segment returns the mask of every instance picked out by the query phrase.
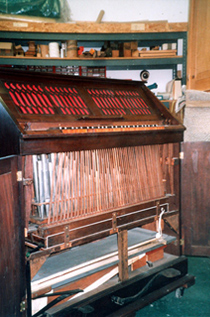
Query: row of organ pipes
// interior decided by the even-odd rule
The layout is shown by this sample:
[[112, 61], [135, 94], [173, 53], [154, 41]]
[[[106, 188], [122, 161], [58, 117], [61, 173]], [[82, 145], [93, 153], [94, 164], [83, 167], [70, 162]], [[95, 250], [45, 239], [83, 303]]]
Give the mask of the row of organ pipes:
[[172, 163], [173, 155], [173, 144], [168, 144], [160, 145], [150, 145], [129, 147], [65, 152], [37, 155], [33, 155], [34, 191], [33, 214], [37, 216], [41, 219], [47, 219], [48, 224], [55, 223], [63, 220], [76, 219], [80, 217], [88, 216], [117, 208], [164, 197], [168, 190], [167, 194], [173, 194], [174, 189], [174, 179]]

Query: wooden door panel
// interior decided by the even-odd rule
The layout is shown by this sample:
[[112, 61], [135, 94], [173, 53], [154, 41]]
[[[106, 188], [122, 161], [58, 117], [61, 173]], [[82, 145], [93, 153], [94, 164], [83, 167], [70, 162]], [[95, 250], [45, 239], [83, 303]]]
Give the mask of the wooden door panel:
[[184, 152], [184, 158], [181, 165], [181, 210], [182, 230], [182, 234], [184, 241], [184, 246], [183, 253], [186, 255], [210, 256], [210, 142], [186, 142], [182, 144], [182, 152]]
[[209, 56], [210, 46], [210, 0], [200, 0], [202, 1], [195, 0], [191, 0], [190, 5], [189, 29], [188, 36], [188, 46], [187, 69], [187, 85], [188, 89], [205, 90], [210, 90], [210, 60]]
[[24, 237], [20, 211], [18, 185], [16, 177], [17, 167], [17, 157], [5, 159], [0, 159], [0, 248], [1, 252], [0, 261], [0, 316], [21, 316], [20, 308], [20, 304], [24, 298], [25, 292], [25, 278], [24, 255]]

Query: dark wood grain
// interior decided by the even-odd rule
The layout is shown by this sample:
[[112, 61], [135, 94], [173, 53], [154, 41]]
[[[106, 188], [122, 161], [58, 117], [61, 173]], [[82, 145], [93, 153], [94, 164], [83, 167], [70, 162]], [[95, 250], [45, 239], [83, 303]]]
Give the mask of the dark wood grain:
[[[0, 160], [1, 169], [0, 178], [0, 233], [0, 246], [1, 250], [0, 265], [0, 316], [24, 316], [20, 312], [20, 304], [25, 296], [25, 277], [24, 254], [24, 239], [23, 224], [21, 224], [21, 213], [18, 202], [19, 199], [18, 194], [18, 187], [16, 179], [17, 163], [17, 158], [9, 158], [11, 159]], [[6, 168], [6, 172], [2, 173], [4, 165]], [[8, 165], [10, 165], [10, 169], [8, 172]]]
[[49, 153], [73, 150], [79, 150], [100, 149], [116, 147], [135, 146], [139, 145], [156, 144], [171, 143], [176, 142], [181, 142], [183, 133], [181, 132], [161, 132], [157, 131], [159, 132], [154, 132], [138, 134], [134, 133], [126, 134], [128, 133], [117, 134], [117, 133], [109, 135], [109, 134], [100, 135], [80, 136], [59, 137], [49, 138], [34, 138], [21, 140], [20, 148], [20, 152], [22, 155], [33, 154]]
[[119, 281], [123, 282], [127, 280], [129, 276], [128, 271], [128, 234], [127, 230], [124, 230], [118, 233], [118, 245], [119, 263]]
[[184, 254], [189, 255], [206, 256], [210, 256], [210, 202], [209, 187], [210, 189], [210, 142], [187, 142], [182, 144], [182, 150], [184, 153], [184, 157], [181, 168], [181, 181], [182, 185], [181, 204], [182, 233], [184, 240]]
[[4, 107], [3, 108], [3, 103], [0, 96], [0, 157], [2, 157], [10, 155], [19, 154], [19, 142], [20, 132], [19, 132], [17, 127], [12, 119]]

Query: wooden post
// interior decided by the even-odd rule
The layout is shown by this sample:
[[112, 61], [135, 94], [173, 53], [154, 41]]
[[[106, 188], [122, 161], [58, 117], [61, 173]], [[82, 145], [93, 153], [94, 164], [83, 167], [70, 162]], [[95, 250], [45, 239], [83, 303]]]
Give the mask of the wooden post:
[[122, 282], [128, 279], [128, 235], [127, 230], [123, 230], [118, 233], [118, 246], [119, 264], [119, 280]]
[[24, 172], [25, 184], [24, 188], [25, 204], [25, 228], [29, 229], [28, 228], [29, 221], [31, 210], [31, 202], [33, 194], [33, 169], [32, 156], [30, 155], [28, 155], [24, 157], [23, 162], [24, 166], [23, 168]]

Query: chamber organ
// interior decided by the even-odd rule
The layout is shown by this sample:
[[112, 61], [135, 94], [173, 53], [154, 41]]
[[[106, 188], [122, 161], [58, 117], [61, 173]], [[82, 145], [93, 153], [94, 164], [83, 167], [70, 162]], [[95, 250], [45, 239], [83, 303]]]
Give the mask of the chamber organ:
[[[143, 306], [141, 300], [145, 294], [137, 295], [138, 301], [131, 298], [122, 302], [122, 298], [129, 288], [133, 287], [138, 294], [145, 284], [144, 275], [148, 268], [148, 263], [160, 261], [161, 269], [173, 266], [179, 273], [173, 276], [172, 281], [177, 289], [186, 277], [186, 259], [174, 258], [166, 259], [162, 249], [176, 238], [162, 234], [164, 221], [175, 233], [175, 237], [179, 239], [178, 219], [179, 209], [179, 145], [182, 140], [184, 128], [169, 112], [142, 82], [79, 77], [1, 70], [0, 74], [1, 118], [1, 156], [18, 156], [18, 176], [21, 197], [22, 219], [25, 229], [25, 243], [28, 256], [26, 264], [30, 266], [31, 276], [28, 297], [46, 296], [48, 306], [51, 302], [52, 291], [61, 301], [60, 306], [44, 307], [49, 316], [65, 315], [81, 316], [89, 310], [90, 316], [107, 316], [113, 313], [117, 316], [118, 312], [126, 311], [126, 302], [138, 302], [133, 312]], [[151, 270], [151, 278], [163, 271], [156, 267]], [[79, 289], [80, 296], [69, 294], [68, 290]], [[49, 273], [47, 278], [44, 273], [51, 265], [53, 273]], [[69, 263], [61, 269], [61, 258]], [[27, 313], [31, 313], [30, 303]], [[156, 231], [147, 230], [155, 227]], [[135, 284], [139, 279], [139, 287]], [[179, 269], [183, 264], [185, 269]], [[87, 275], [90, 281], [88, 285]]]

